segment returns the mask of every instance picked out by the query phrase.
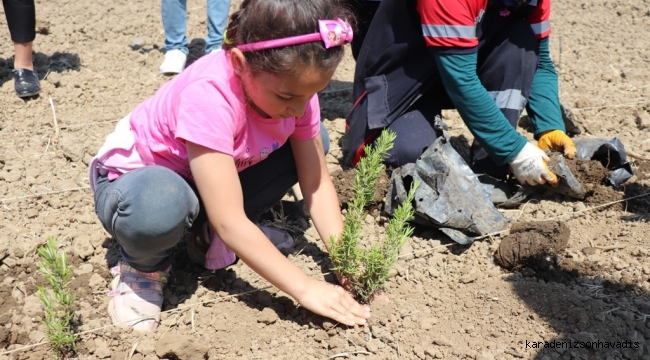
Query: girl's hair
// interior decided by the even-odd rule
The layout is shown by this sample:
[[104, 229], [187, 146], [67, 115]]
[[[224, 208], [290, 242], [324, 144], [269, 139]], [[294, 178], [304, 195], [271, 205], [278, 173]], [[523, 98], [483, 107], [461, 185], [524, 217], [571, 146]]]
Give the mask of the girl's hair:
[[[231, 49], [239, 45], [256, 42], [318, 32], [318, 19], [335, 19], [340, 18], [352, 23], [354, 18], [348, 8], [341, 4], [339, 0], [244, 0], [239, 9], [231, 15], [226, 31], [225, 49]], [[245, 52], [245, 58], [253, 72], [267, 72], [275, 74], [295, 73], [301, 67], [311, 67], [323, 69], [332, 69], [337, 66], [343, 56], [344, 50], [342, 46], [336, 46], [325, 50], [324, 43], [320, 41], [264, 50]]]

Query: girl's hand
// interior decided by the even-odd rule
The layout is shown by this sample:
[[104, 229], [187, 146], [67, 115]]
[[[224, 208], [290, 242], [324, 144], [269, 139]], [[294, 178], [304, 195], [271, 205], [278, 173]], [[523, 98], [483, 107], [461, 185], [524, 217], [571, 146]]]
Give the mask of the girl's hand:
[[353, 295], [357, 295], [353, 288], [351, 281], [346, 277], [339, 272], [338, 271], [334, 271], [334, 273], [341, 287], [348, 292], [349, 292]]
[[340, 286], [321, 281], [311, 279], [305, 290], [303, 295], [296, 299], [302, 306], [315, 313], [329, 318], [335, 321], [349, 326], [358, 325], [363, 325], [370, 316], [370, 308], [367, 306], [363, 306], [355, 301], [351, 294], [346, 291]]
[[[335, 274], [339, 283], [345, 290], [349, 292], [353, 295], [356, 295], [356, 292], [355, 292], [351, 282], [348, 278], [341, 274], [340, 272], [336, 271]], [[378, 290], [373, 296], [373, 300], [382, 300], [390, 303], [390, 299], [386, 293], [382, 290]]]

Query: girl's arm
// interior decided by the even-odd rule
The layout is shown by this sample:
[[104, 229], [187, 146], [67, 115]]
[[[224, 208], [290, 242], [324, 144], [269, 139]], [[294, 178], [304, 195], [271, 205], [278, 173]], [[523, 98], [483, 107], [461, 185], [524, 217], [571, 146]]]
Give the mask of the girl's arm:
[[310, 215], [317, 231], [328, 251], [330, 250], [330, 235], [337, 237], [343, 232], [343, 223], [337, 195], [327, 168], [325, 158], [321, 136], [317, 136], [313, 139], [305, 141], [291, 140], [291, 144], [297, 169], [299, 184]]
[[[337, 239], [343, 231], [343, 224], [337, 195], [327, 168], [321, 136], [317, 137], [311, 140], [305, 141], [292, 140], [291, 144], [298, 173], [299, 185], [314, 225], [326, 248], [330, 253], [330, 236], [334, 235]], [[349, 280], [343, 277], [337, 271], [336, 275], [340, 284], [348, 291], [351, 287]]]
[[232, 156], [214, 151], [188, 141], [187, 148], [191, 171], [207, 212], [210, 223], [228, 247], [236, 253], [246, 264], [276, 287], [293, 297], [303, 306], [311, 311], [348, 325], [363, 324], [369, 316], [369, 310], [359, 305], [342, 288], [309, 278], [279, 252], [265, 236], [245, 215], [241, 187], [235, 164]]

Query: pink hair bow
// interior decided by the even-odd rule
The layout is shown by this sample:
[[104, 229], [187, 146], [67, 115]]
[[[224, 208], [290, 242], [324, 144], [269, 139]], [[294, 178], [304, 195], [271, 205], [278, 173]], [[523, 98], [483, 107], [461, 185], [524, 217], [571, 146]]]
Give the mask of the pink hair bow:
[[319, 20], [319, 32], [315, 33], [295, 36], [285, 38], [268, 40], [236, 46], [243, 52], [262, 50], [319, 41], [323, 41], [325, 48], [344, 45], [350, 43], [353, 38], [353, 33], [352, 28], [349, 23], [341, 19], [335, 20]]

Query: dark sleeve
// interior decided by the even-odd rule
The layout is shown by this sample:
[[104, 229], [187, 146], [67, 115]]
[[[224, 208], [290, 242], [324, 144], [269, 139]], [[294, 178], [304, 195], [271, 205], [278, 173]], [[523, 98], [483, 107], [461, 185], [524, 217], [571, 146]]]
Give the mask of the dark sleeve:
[[477, 60], [477, 54], [449, 54], [437, 52], [434, 56], [445, 88], [451, 100], [470, 131], [494, 161], [499, 165], [503, 165], [507, 163], [518, 154], [528, 141], [512, 127], [481, 83], [476, 72]]

